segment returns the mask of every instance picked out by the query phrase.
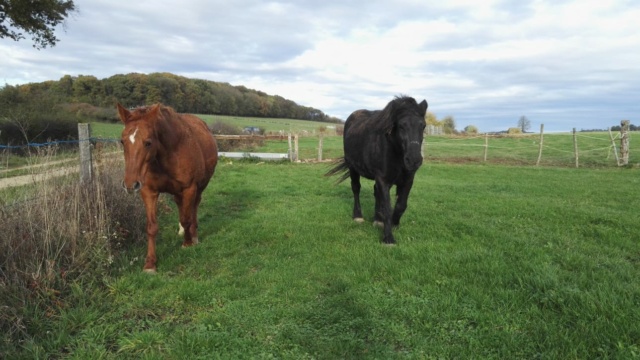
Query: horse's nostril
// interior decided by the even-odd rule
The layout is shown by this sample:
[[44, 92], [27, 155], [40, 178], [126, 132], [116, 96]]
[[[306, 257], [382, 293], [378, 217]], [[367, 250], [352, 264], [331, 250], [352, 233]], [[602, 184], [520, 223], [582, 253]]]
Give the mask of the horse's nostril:
[[122, 180], [121, 185], [126, 192], [129, 193], [137, 192], [137, 191], [141, 190], [142, 186], [142, 183], [139, 181], [134, 182], [132, 187], [129, 188], [126, 184], [124, 180], [123, 182]]

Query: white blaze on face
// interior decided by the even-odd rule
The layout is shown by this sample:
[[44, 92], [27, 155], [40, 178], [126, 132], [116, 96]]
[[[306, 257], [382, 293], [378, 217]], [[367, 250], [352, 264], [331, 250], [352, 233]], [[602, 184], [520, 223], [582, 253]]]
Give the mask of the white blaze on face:
[[133, 134], [132, 133], [129, 137], [129, 139], [132, 145], [133, 144], [135, 143], [135, 137], [138, 131], [138, 128], [136, 128], [136, 129]]

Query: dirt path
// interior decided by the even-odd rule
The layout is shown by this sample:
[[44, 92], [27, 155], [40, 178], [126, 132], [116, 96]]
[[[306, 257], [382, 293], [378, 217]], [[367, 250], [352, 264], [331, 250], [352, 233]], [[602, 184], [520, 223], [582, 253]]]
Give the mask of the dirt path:
[[[40, 181], [55, 177], [67, 175], [79, 172], [79, 159], [75, 158], [42, 163], [10, 169], [0, 170], [0, 189], [31, 184]], [[44, 171], [37, 173], [17, 176], [5, 177], [1, 177], [10, 171], [30, 169], [46, 168], [47, 167], [51, 167]], [[110, 158], [114, 156], [121, 156], [121, 152], [113, 152], [100, 155], [104, 157]], [[69, 166], [59, 167], [53, 167], [54, 166], [70, 162]], [[94, 157], [95, 164], [100, 162]]]
[[42, 173], [16, 176], [5, 178], [0, 178], [0, 189], [31, 184], [47, 179], [51, 178], [70, 174], [79, 171], [78, 166], [72, 166], [68, 167], [60, 168], [50, 170]]

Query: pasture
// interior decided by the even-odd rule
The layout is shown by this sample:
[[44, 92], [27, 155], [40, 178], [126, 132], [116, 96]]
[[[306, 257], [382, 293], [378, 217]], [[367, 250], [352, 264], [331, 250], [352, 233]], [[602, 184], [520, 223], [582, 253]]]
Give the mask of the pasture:
[[381, 246], [381, 230], [371, 226], [373, 203], [372, 182], [363, 180], [362, 205], [366, 224], [351, 221], [352, 199], [348, 182], [337, 185], [323, 175], [329, 167], [324, 164], [259, 163], [222, 161], [205, 193], [200, 211], [200, 245], [180, 250], [181, 238], [176, 235], [177, 212], [168, 198], [163, 202], [158, 241], [158, 275], [142, 274], [145, 244], [142, 240], [120, 253], [101, 277], [103, 285], [74, 289], [51, 314], [41, 315], [33, 308], [28, 326], [34, 337], [21, 344], [4, 344], [6, 357], [43, 358], [261, 358], [309, 359], [362, 358], [366, 359], [507, 358], [640, 358], [640, 266], [639, 221], [640, 174], [633, 168], [583, 169], [466, 164], [462, 165], [427, 162], [419, 169], [402, 224], [395, 232], [397, 247]]
[[[471, 136], [431, 136], [425, 136], [424, 152], [425, 160], [432, 162], [457, 163], [484, 163], [485, 135]], [[489, 136], [487, 143], [487, 163], [496, 164], [535, 166], [539, 152], [539, 133], [511, 136]], [[577, 140], [580, 167], [613, 167], [617, 166], [609, 134], [605, 132], [578, 133]], [[575, 159], [573, 135], [569, 133], [550, 133], [544, 135], [543, 149], [540, 166], [550, 166], [575, 167]], [[122, 128], [122, 124], [91, 123], [94, 138], [119, 139]], [[342, 156], [342, 137], [328, 134], [324, 136], [323, 159], [329, 159]], [[316, 159], [318, 151], [318, 136], [314, 135], [300, 137], [300, 159]], [[286, 140], [266, 141], [264, 146], [256, 148], [250, 147], [237, 151], [248, 151], [286, 153], [289, 145]], [[230, 123], [239, 126], [257, 126], [254, 121], [272, 121], [277, 124], [284, 124], [286, 119], [263, 119], [253, 118], [219, 117], [223, 121], [236, 121]], [[630, 165], [637, 166], [640, 161], [639, 153], [635, 146], [637, 133], [629, 133], [631, 145], [630, 158]], [[301, 131], [306, 124], [310, 131], [318, 128], [322, 123], [288, 120], [292, 125], [293, 131]], [[212, 116], [199, 115], [209, 123], [214, 121]], [[616, 147], [619, 152], [620, 140], [615, 139]]]

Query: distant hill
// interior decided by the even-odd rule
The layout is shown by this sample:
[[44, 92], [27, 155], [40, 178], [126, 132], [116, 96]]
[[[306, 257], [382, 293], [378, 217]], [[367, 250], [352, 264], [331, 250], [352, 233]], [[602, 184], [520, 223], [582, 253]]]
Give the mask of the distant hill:
[[159, 102], [172, 107], [179, 112], [203, 114], [298, 119], [334, 123], [339, 123], [343, 120], [324, 114], [321, 110], [301, 105], [277, 95], [269, 95], [260, 91], [213, 81], [187, 78], [169, 73], [157, 73], [147, 74], [132, 73], [115, 75], [101, 80], [92, 75], [66, 76], [57, 81], [48, 81], [14, 86], [6, 85], [0, 89], [0, 105], [12, 107], [29, 99], [46, 98], [48, 102], [59, 104], [86, 103], [97, 107], [112, 108], [118, 102], [128, 107], [135, 107]]

